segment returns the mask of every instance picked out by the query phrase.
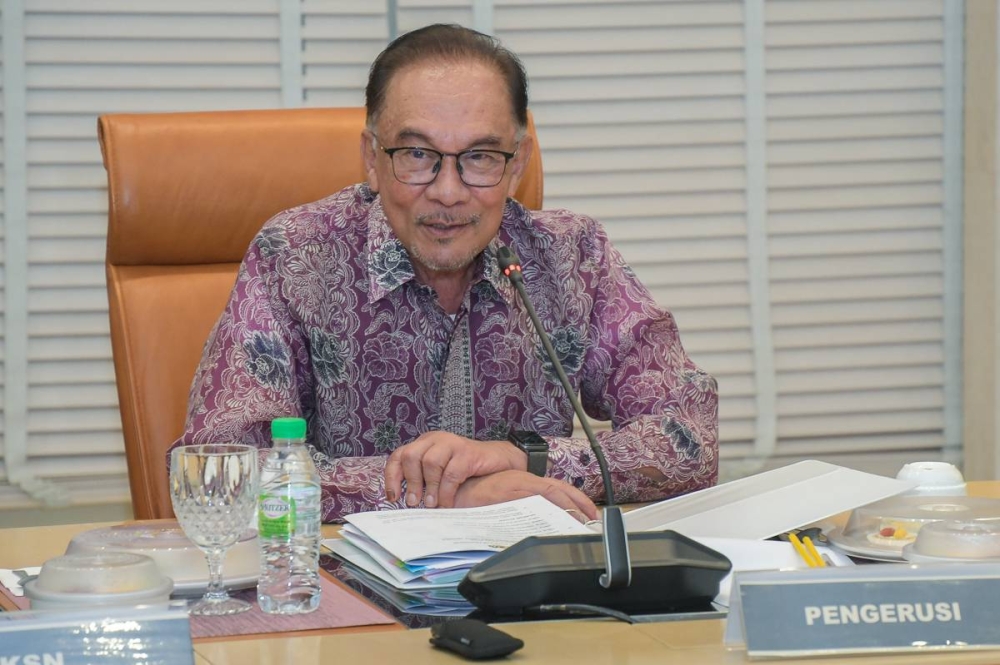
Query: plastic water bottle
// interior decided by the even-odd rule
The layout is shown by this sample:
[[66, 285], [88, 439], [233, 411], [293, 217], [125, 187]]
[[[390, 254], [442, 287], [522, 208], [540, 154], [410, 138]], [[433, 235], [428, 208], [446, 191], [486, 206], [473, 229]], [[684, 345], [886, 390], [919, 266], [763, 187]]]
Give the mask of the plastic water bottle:
[[258, 602], [262, 611], [273, 614], [297, 614], [310, 612], [319, 608], [321, 593], [318, 565], [321, 535], [320, 490], [319, 477], [305, 442], [306, 422], [300, 418], [278, 418], [271, 422], [273, 445], [261, 471], [258, 507], [258, 526], [260, 549], [260, 575], [257, 588]]

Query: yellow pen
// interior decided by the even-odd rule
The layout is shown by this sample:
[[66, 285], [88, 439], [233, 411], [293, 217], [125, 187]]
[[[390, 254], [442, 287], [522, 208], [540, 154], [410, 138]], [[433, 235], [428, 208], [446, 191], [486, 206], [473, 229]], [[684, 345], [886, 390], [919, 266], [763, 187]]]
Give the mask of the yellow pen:
[[789, 533], [788, 536], [789, 540], [795, 549], [796, 551], [809, 567], [817, 567], [817, 564], [813, 560], [810, 553], [805, 548], [803, 544], [799, 539], [795, 533]]
[[801, 540], [805, 547], [810, 553], [814, 557], [817, 567], [826, 567], [826, 563], [821, 556], [809, 536], [806, 536]]

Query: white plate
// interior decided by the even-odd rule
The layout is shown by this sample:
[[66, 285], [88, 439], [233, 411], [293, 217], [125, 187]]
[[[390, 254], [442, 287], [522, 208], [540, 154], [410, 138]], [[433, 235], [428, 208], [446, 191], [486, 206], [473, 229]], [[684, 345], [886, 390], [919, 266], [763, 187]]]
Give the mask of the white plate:
[[[95, 529], [77, 534], [70, 542], [66, 552], [89, 552], [122, 551], [143, 554], [153, 559], [163, 574], [174, 580], [176, 590], [185, 593], [195, 593], [207, 587], [209, 577], [205, 554], [186, 537], [176, 520], [159, 520], [159, 521], [135, 523]], [[256, 532], [251, 530], [245, 533], [238, 542], [227, 551], [223, 569], [225, 584], [230, 588], [244, 588], [256, 582], [259, 572], [259, 556]]]
[[838, 548], [850, 555], [873, 560], [889, 562], [904, 562], [902, 550], [876, 546], [865, 538], [861, 539], [855, 537], [844, 535], [841, 528], [836, 528], [826, 534], [828, 540]]
[[[178, 581], [174, 580], [173, 596], [201, 596], [207, 589], [209, 580], [206, 577], [201, 579], [191, 579]], [[224, 576], [224, 585], [227, 590], [239, 590], [255, 586], [258, 580], [258, 574], [239, 576], [234, 577]]]
[[912, 543], [903, 548], [903, 556], [906, 561], [913, 563], [995, 563], [1000, 562], [1000, 558], [979, 558], [957, 557], [945, 557], [928, 555], [913, 551]]

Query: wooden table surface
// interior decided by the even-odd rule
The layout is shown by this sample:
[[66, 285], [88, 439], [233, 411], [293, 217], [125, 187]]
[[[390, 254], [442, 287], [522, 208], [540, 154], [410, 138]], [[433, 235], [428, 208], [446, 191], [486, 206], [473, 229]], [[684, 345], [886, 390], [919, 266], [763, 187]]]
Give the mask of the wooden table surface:
[[[499, 628], [525, 641], [525, 647], [501, 662], [582, 665], [686, 665], [747, 663], [744, 650], [727, 650], [722, 643], [724, 620], [678, 621], [631, 625], [607, 619], [505, 623]], [[245, 665], [291, 663], [302, 665], [330, 663], [377, 665], [388, 663], [456, 665], [464, 660], [429, 646], [429, 629], [368, 632], [343, 629], [329, 634], [247, 637], [195, 642], [196, 662], [200, 665]], [[70, 538], [78, 532], [102, 526], [97, 523], [55, 526], [0, 529], [0, 569], [31, 566], [63, 553]], [[1000, 651], [969, 651], [916, 656], [912, 653], [892, 656], [781, 660], [785, 664], [851, 665], [910, 665], [914, 662], [955, 665], [1000, 664]], [[1000, 480], [969, 483], [970, 495], [1000, 497]], [[324, 526], [325, 536], [336, 534], [337, 527]]]

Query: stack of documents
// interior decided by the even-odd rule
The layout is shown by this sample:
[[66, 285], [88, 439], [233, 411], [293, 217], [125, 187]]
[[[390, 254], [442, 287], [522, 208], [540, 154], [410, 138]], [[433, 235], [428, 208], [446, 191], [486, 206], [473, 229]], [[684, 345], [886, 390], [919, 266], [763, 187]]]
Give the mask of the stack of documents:
[[475, 609], [471, 603], [459, 594], [455, 586], [440, 586], [428, 585], [423, 588], [414, 588], [418, 585], [412, 585], [405, 590], [399, 589], [353, 565], [346, 565], [341, 570], [346, 577], [357, 581], [368, 590], [373, 592], [388, 602], [401, 612], [408, 614], [436, 616], [465, 616]]
[[[472, 566], [529, 536], [586, 534], [594, 532], [564, 511], [539, 495], [501, 504], [467, 509], [415, 509], [360, 513], [347, 516], [341, 538], [322, 541], [330, 551], [392, 591], [396, 607], [443, 608], [449, 599], [457, 602], [454, 588]], [[909, 489], [917, 483], [886, 478], [814, 460], [808, 460], [633, 510], [625, 515], [626, 529], [633, 532], [671, 529], [695, 539], [726, 555], [733, 564], [733, 571], [802, 567], [793, 547], [787, 542], [765, 542], [768, 538]], [[717, 602], [724, 605], [728, 602], [728, 579], [723, 583]], [[851, 564], [846, 555], [832, 558], [833, 565]]]
[[429, 591], [439, 592], [445, 588], [454, 588], [472, 566], [529, 536], [568, 535], [592, 532], [565, 511], [540, 496], [532, 496], [501, 504], [474, 508], [444, 509], [416, 509], [366, 512], [346, 516], [340, 539], [323, 540], [323, 545], [337, 556], [397, 591], [422, 594], [425, 599]]

